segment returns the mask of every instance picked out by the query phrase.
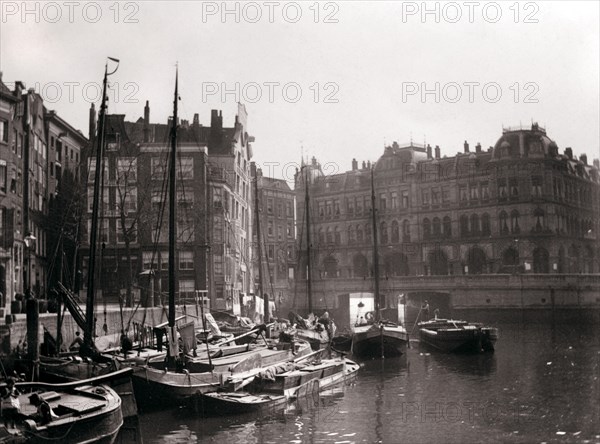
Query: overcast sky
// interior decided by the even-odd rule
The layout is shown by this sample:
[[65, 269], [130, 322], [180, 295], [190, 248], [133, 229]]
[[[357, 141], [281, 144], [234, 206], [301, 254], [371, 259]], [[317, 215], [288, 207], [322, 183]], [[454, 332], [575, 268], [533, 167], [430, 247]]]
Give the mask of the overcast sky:
[[[100, 102], [99, 88], [107, 55], [120, 59], [119, 69], [110, 79], [114, 86], [108, 112], [126, 114], [129, 121], [142, 117], [145, 100], [150, 101], [152, 123], [165, 123], [172, 110], [175, 64], [179, 64], [182, 119], [190, 119], [198, 112], [202, 124], [210, 125], [210, 109], [223, 109], [224, 125], [232, 126], [236, 110], [236, 85], [249, 114], [247, 131], [255, 137], [254, 156], [265, 172], [281, 178], [285, 164], [298, 163], [302, 153], [319, 158], [329, 173], [350, 169], [352, 158], [376, 160], [385, 144], [415, 142], [441, 146], [443, 156], [462, 151], [463, 140], [489, 147], [500, 137], [503, 126], [529, 126], [532, 120], [539, 122], [561, 149], [571, 145], [576, 155], [586, 152], [590, 158], [599, 157], [599, 2], [484, 2], [426, 3], [431, 12], [424, 15], [422, 2], [354, 2], [302, 3], [284, 2], [228, 3], [225, 17], [222, 2], [177, 2], [157, 1], [88, 3], [84, 2], [28, 3], [29, 12], [24, 11], [22, 2], [3, 1], [0, 36], [0, 66], [5, 84], [20, 80], [38, 89], [52, 109], [87, 135], [89, 101]], [[224, 88], [232, 92], [223, 97]], [[267, 168], [267, 162], [279, 165]]]

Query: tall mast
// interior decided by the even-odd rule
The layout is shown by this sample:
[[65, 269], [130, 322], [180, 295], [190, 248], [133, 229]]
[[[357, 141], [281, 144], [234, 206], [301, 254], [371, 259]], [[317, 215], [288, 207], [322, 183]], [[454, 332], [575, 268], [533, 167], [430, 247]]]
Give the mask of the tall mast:
[[375, 293], [374, 297], [375, 309], [375, 320], [379, 322], [380, 318], [379, 281], [379, 267], [378, 244], [377, 230], [376, 211], [376, 202], [374, 180], [374, 164], [371, 170], [371, 191], [372, 213], [373, 248], [374, 277], [375, 281]]
[[[102, 163], [105, 137], [105, 121], [107, 105], [107, 77], [113, 74], [118, 69], [118, 65], [112, 73], [108, 73], [108, 61], [105, 66], [105, 72], [103, 82], [103, 90], [102, 101], [100, 109], [98, 133], [95, 159], [94, 188], [91, 222], [90, 243], [88, 270], [86, 307], [86, 328], [84, 332], [84, 342], [90, 350], [93, 349], [94, 311], [95, 285], [95, 268], [97, 244], [97, 239], [99, 212], [99, 199], [101, 176], [103, 169]], [[119, 60], [109, 57], [109, 59], [118, 63]]]
[[175, 296], [177, 280], [175, 262], [176, 224], [176, 155], [177, 133], [178, 115], [177, 111], [178, 103], [178, 70], [176, 70], [176, 78], [173, 104], [174, 108], [171, 130], [171, 145], [169, 165], [169, 266], [168, 270], [169, 294], [169, 303], [168, 324], [170, 332], [169, 361], [170, 365], [174, 364], [175, 352], [177, 345], [175, 330]]
[[[309, 184], [308, 173], [305, 169], [305, 213], [306, 225], [307, 247], [307, 286], [308, 308], [310, 314], [313, 310], [312, 303], [312, 290], [311, 267], [311, 250], [310, 227], [310, 217]], [[307, 165], [305, 168], [309, 167]]]
[[259, 288], [260, 296], [263, 297], [264, 303], [264, 323], [269, 323], [269, 304], [268, 295], [263, 292], [263, 272], [262, 251], [261, 230], [260, 226], [259, 205], [258, 182], [258, 167], [255, 171], [255, 180], [254, 184], [255, 198], [255, 218], [257, 237], [258, 272], [259, 282]]

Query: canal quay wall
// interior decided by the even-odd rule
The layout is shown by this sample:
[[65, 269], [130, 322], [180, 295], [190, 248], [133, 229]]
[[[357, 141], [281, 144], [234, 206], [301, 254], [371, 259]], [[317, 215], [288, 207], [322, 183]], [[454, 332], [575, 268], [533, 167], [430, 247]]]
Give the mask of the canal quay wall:
[[[600, 324], [600, 274], [548, 274], [518, 273], [512, 274], [450, 275], [438, 276], [384, 276], [380, 278], [380, 292], [384, 318], [394, 321], [398, 320], [398, 306], [403, 303], [406, 323], [411, 326], [419, 315], [420, 308], [427, 300], [430, 317], [437, 308], [441, 316], [477, 320], [479, 316], [489, 320], [507, 321], [560, 322], [588, 322]], [[357, 278], [322, 279], [312, 283], [312, 310], [318, 315], [327, 310], [341, 328], [348, 327], [357, 320], [350, 318], [350, 312], [356, 314], [358, 303], [362, 302], [364, 306], [373, 306], [368, 300], [373, 298], [373, 277]], [[304, 315], [308, 314], [306, 281], [296, 281], [294, 305], [289, 307], [281, 306], [279, 312], [286, 316], [289, 309]]]
[[[106, 313], [103, 306], [96, 317], [95, 336], [105, 336], [103, 327], [106, 323], [108, 335], [119, 335], [123, 327], [132, 332], [134, 323], [152, 326], [167, 322], [167, 307], [139, 308], [122, 308], [122, 314], [117, 304], [106, 306]], [[15, 350], [20, 343], [26, 342], [27, 323], [25, 314], [17, 314], [7, 323], [5, 318], [0, 321], [0, 354], [6, 355], [11, 351]], [[68, 347], [75, 337], [75, 333], [79, 331], [83, 336], [83, 332], [74, 320], [69, 312], [65, 312], [63, 320], [62, 331], [62, 343]], [[39, 313], [40, 334], [39, 343], [43, 342], [44, 327], [56, 338], [57, 313]], [[177, 322], [196, 322], [194, 307], [177, 307], [177, 318], [187, 313], [187, 317]]]

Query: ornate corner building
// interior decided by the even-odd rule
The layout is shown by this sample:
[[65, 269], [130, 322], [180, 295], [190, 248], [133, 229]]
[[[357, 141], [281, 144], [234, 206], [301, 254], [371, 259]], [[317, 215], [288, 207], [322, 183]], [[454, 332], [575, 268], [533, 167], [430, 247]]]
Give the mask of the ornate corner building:
[[[600, 188], [598, 159], [590, 165], [585, 154], [575, 157], [570, 147], [560, 153], [557, 145], [540, 126], [534, 123], [530, 129], [505, 129], [494, 147], [484, 150], [479, 143], [473, 151], [465, 140], [463, 152], [451, 157], [441, 157], [440, 148], [415, 144], [387, 146], [373, 167], [381, 278], [390, 292], [430, 290], [443, 292], [448, 285], [472, 290], [486, 288], [492, 274], [497, 276], [499, 293], [503, 282], [518, 278], [538, 281], [537, 290], [553, 285], [545, 276], [552, 274], [563, 279], [577, 275], [576, 283], [582, 281], [581, 275], [600, 274]], [[312, 171], [309, 192], [311, 203], [311, 231], [314, 254], [312, 275], [323, 294], [372, 290], [371, 163], [352, 161], [352, 169], [341, 174], [324, 176], [317, 161], [305, 166]], [[304, 186], [302, 176], [296, 178], [297, 212], [301, 218], [304, 213]], [[514, 297], [505, 298], [506, 306], [519, 305]], [[466, 292], [454, 293], [454, 303], [458, 302]], [[487, 303], [504, 302], [487, 298]], [[599, 303], [590, 296], [590, 303]]]

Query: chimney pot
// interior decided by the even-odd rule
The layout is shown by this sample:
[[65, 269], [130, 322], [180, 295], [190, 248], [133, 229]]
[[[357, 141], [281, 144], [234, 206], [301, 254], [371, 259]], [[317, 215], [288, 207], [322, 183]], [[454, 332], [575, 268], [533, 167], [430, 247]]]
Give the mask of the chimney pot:
[[431, 144], [427, 144], [427, 157], [428, 159], [432, 159], [432, 149], [430, 145]]
[[593, 162], [594, 167], [597, 167], [595, 168], [600, 169], [600, 159], [594, 159]]
[[469, 153], [469, 145], [467, 141], [465, 139], [464, 144], [464, 153]]
[[584, 153], [580, 155], [580, 159], [582, 163], [583, 162], [584, 165], [588, 165], [588, 163], [587, 154]]
[[482, 149], [482, 147], [480, 143], [478, 142], [476, 146], [476, 153], [481, 153]]
[[572, 148], [570, 147], [566, 147], [564, 151], [564, 154], [569, 158], [567, 159], [571, 160], [573, 159], [573, 155]]
[[440, 159], [440, 149], [439, 145], [436, 145], [435, 148], [435, 157], [436, 159]]
[[352, 160], [352, 171], [354, 171], [358, 169], [358, 163], [356, 159], [354, 157]]

